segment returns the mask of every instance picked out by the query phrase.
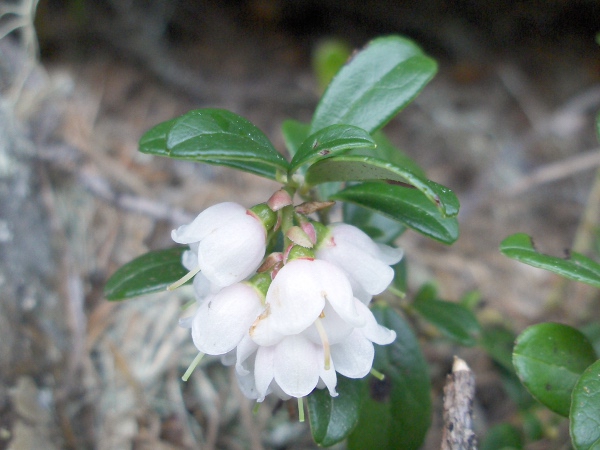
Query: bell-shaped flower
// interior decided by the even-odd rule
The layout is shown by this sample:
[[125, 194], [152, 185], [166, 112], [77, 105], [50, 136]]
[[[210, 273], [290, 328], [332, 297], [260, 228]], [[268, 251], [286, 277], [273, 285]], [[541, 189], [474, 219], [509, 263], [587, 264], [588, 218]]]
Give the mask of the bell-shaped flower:
[[342, 269], [350, 281], [354, 295], [364, 303], [368, 303], [372, 297], [384, 291], [392, 281], [394, 276], [393, 269], [389, 266], [399, 262], [403, 254], [402, 250], [374, 242], [366, 233], [354, 226], [342, 223], [336, 223], [326, 227], [326, 233], [324, 237], [319, 236], [319, 240], [315, 254], [317, 258], [327, 261]]
[[217, 293], [209, 296], [200, 304], [191, 322], [192, 338], [195, 346], [202, 353], [212, 355], [223, 355], [236, 348], [247, 334], [250, 327], [264, 308], [259, 291], [253, 286], [245, 282], [225, 287]]
[[227, 202], [211, 206], [198, 215], [192, 223], [180, 227], [172, 232], [172, 238], [175, 242], [190, 245], [190, 253], [183, 256], [189, 263], [190, 255], [196, 254], [197, 260], [196, 266], [211, 283], [211, 289], [214, 293], [223, 287], [228, 286], [243, 280], [253, 273], [260, 264], [265, 253], [266, 245], [267, 230], [260, 219], [250, 211], [237, 203]]
[[250, 335], [258, 345], [267, 346], [276, 344], [286, 336], [298, 334], [312, 325], [328, 305], [347, 323], [353, 326], [360, 326], [364, 324], [364, 319], [358, 313], [355, 306], [351, 285], [342, 271], [334, 265], [326, 261], [306, 259], [297, 259], [287, 263], [278, 272], [270, 286], [266, 295], [266, 309], [252, 326]]

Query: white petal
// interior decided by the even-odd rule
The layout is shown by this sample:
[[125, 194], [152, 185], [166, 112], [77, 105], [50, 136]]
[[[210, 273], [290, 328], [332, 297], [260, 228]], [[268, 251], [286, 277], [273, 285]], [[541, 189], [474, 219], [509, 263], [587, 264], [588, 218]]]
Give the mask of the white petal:
[[219, 355], [227, 352], [236, 347], [248, 330], [250, 326], [257, 316], [261, 308], [261, 302], [255, 290], [246, 284], [239, 283], [223, 289], [217, 294], [208, 298], [199, 308], [192, 323], [192, 336], [195, 346], [202, 352], [212, 355]]
[[254, 375], [252, 372], [242, 375], [236, 372], [236, 376], [238, 383], [240, 389], [244, 395], [246, 397], [250, 399], [259, 399], [260, 395], [257, 390], [255, 384], [255, 380]]
[[201, 273], [195, 275], [193, 282], [194, 293], [199, 304], [203, 303], [204, 299], [208, 297], [210, 293], [215, 293], [219, 291], [213, 291], [210, 281]]
[[231, 366], [235, 364], [236, 362], [236, 349], [234, 349], [226, 353], [221, 356], [221, 363], [225, 366]]
[[214, 205], [201, 212], [190, 224], [181, 226], [177, 229], [172, 231], [172, 239], [176, 242], [183, 244], [190, 244], [194, 242], [198, 242], [206, 236], [223, 225], [241, 216], [246, 214], [246, 208], [238, 204], [231, 202], [226, 202]]
[[269, 347], [259, 347], [256, 354], [254, 373], [255, 386], [258, 393], [258, 401], [263, 401], [268, 392], [269, 387], [274, 377], [274, 364], [275, 346]]
[[277, 274], [269, 288], [266, 297], [266, 301], [270, 306], [270, 311], [273, 327], [277, 332], [287, 335], [296, 334], [301, 332], [313, 323], [322, 311], [325, 305], [325, 291], [323, 287], [323, 282], [317, 261], [303, 260], [295, 260], [286, 264]]
[[357, 328], [344, 342], [331, 346], [331, 356], [336, 368], [337, 372], [349, 378], [362, 378], [368, 374], [371, 370], [374, 356], [374, 346]]
[[198, 255], [199, 266], [206, 277], [213, 283], [220, 286], [226, 286], [243, 280], [255, 271], [263, 259], [266, 248], [266, 235], [263, 225], [252, 216], [246, 214], [206, 236], [199, 244]]
[[402, 258], [404, 254], [403, 250], [399, 248], [395, 248], [384, 244], [376, 243], [378, 247], [379, 251], [379, 257], [385, 264], [392, 265], [397, 264]]
[[257, 344], [263, 346], [270, 346], [279, 343], [285, 336], [273, 327], [274, 322], [270, 314], [270, 305], [267, 304], [267, 308], [256, 320], [250, 327], [249, 334], [253, 341]]
[[[182, 265], [189, 271], [195, 270], [198, 266], [198, 256], [197, 251], [190, 250], [183, 251], [182, 258]], [[193, 244], [197, 249], [197, 244]]]
[[275, 346], [274, 365], [274, 379], [285, 393], [293, 397], [303, 397], [309, 394], [316, 386], [319, 379], [319, 366], [323, 364], [323, 360], [319, 361], [319, 354], [318, 347], [305, 338], [300, 335], [295, 335], [287, 337]]
[[248, 335], [245, 335], [240, 342], [236, 348], [236, 371], [241, 375], [245, 375], [251, 372], [254, 367], [254, 358], [251, 358], [258, 349], [258, 345], [253, 342]]
[[327, 370], [325, 370], [324, 357], [322, 349], [321, 349], [319, 357], [322, 358], [322, 364], [319, 365], [320, 369], [319, 374], [320, 379], [317, 387], [320, 387], [319, 384], [324, 384], [328, 389], [331, 396], [334, 397], [339, 396], [336, 390], [337, 380], [336, 370], [332, 358], [330, 361], [330, 368]]
[[366, 338], [375, 343], [381, 345], [386, 345], [392, 343], [396, 337], [396, 332], [378, 324], [374, 316], [368, 307], [356, 300], [356, 306], [360, 313], [365, 317], [366, 321], [365, 326], [360, 329]]

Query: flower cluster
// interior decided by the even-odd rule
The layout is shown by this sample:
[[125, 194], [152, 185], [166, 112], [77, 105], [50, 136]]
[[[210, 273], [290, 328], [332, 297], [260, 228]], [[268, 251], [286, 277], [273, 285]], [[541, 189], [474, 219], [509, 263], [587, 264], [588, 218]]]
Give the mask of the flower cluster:
[[[206, 209], [191, 223], [172, 231], [173, 241], [191, 246], [183, 255], [183, 263], [193, 276], [198, 308], [192, 317], [182, 320], [182, 325], [190, 327], [194, 344], [202, 354], [222, 355], [225, 364], [234, 364], [240, 387], [247, 397], [261, 401], [271, 392], [282, 398], [304, 397], [316, 388], [327, 388], [332, 396], [336, 396], [337, 373], [350, 378], [362, 378], [371, 371], [374, 357], [373, 343], [382, 345], [391, 343], [396, 337], [395, 332], [379, 325], [368, 307], [372, 297], [384, 291], [392, 281], [394, 274], [391, 266], [402, 258], [401, 250], [375, 243], [358, 228], [342, 223], [325, 226], [308, 218], [293, 208], [289, 196], [278, 193], [266, 204], [257, 205], [249, 210], [235, 203], [221, 203]], [[285, 235], [283, 251], [265, 255], [279, 229]]]

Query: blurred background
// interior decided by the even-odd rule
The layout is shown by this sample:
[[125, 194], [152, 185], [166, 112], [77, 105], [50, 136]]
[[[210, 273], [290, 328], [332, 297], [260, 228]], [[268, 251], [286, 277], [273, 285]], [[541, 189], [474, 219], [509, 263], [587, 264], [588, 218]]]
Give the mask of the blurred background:
[[[533, 235], [541, 251], [560, 256], [569, 247], [597, 257], [600, 152], [594, 124], [600, 105], [600, 2], [596, 0], [505, 1], [279, 0], [214, 1], [170, 0], [0, 0], [0, 449], [314, 449], [307, 424], [298, 424], [293, 407], [270, 400], [253, 416], [252, 405], [240, 395], [230, 370], [207, 357], [186, 384], [179, 379], [196, 353], [187, 330], [177, 327], [181, 306], [193, 295], [184, 289], [119, 303], [106, 302], [102, 293], [104, 282], [120, 265], [149, 250], [171, 246], [170, 230], [192, 219], [201, 209], [220, 201], [236, 201], [247, 206], [262, 202], [278, 187], [274, 183], [221, 168], [150, 157], [137, 152], [137, 140], [151, 126], [195, 108], [224, 107], [251, 120], [284, 152], [280, 126], [287, 117], [308, 122], [321, 92], [312, 67], [314, 53], [332, 38], [354, 49], [379, 35], [401, 34], [412, 38], [440, 63], [439, 73], [421, 95], [385, 128], [393, 142], [421, 164], [432, 179], [453, 189], [461, 199], [461, 239], [451, 247], [435, 244], [409, 231], [399, 241], [409, 261], [410, 296], [423, 282], [435, 280], [443, 298], [455, 300], [471, 290], [481, 294], [478, 316], [484, 324], [502, 324], [517, 333], [530, 323], [555, 319], [577, 325], [597, 317], [597, 292], [582, 285], [565, 284], [549, 274], [504, 258], [496, 249], [504, 236], [521, 231]], [[441, 425], [441, 389], [455, 353], [460, 355], [472, 366], [477, 380], [476, 431], [481, 438], [494, 423], [520, 420], [490, 360], [480, 350], [459, 348], [424, 332], [424, 351], [431, 366], [436, 410], [425, 448], [439, 448]], [[566, 424], [558, 421], [544, 439], [529, 448], [565, 448], [569, 441]]]

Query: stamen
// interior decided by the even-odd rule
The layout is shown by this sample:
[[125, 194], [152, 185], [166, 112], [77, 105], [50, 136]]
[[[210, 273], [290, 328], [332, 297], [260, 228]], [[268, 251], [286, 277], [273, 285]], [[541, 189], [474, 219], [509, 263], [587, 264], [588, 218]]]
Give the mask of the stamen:
[[187, 302], [183, 305], [180, 308], [181, 311], [185, 311], [186, 310], [192, 306], [197, 303], [197, 300], [195, 299], [193, 299]]
[[252, 410], [252, 414], [254, 415], [258, 414], [258, 412], [262, 403], [258, 402], [256, 402]]
[[199, 272], [200, 272], [200, 267], [197, 267], [197, 268], [191, 271], [179, 280], [172, 284], [167, 287], [167, 291], [171, 291], [181, 286], [191, 279], [192, 278]]
[[303, 397], [301, 397], [297, 399], [298, 401], [298, 408], [299, 418], [299, 422], [303, 423], [305, 421], [304, 408], [303, 401]]
[[330, 367], [331, 355], [330, 350], [330, 346], [327, 335], [321, 321], [317, 318], [315, 325], [322, 342], [324, 351], [324, 369], [329, 371]]
[[192, 373], [200, 362], [204, 356], [205, 354], [201, 352], [199, 352], [190, 365], [182, 377], [183, 382], [187, 382]]
[[379, 372], [373, 368], [371, 368], [370, 373], [379, 380], [382, 381], [385, 379], [385, 375]]

